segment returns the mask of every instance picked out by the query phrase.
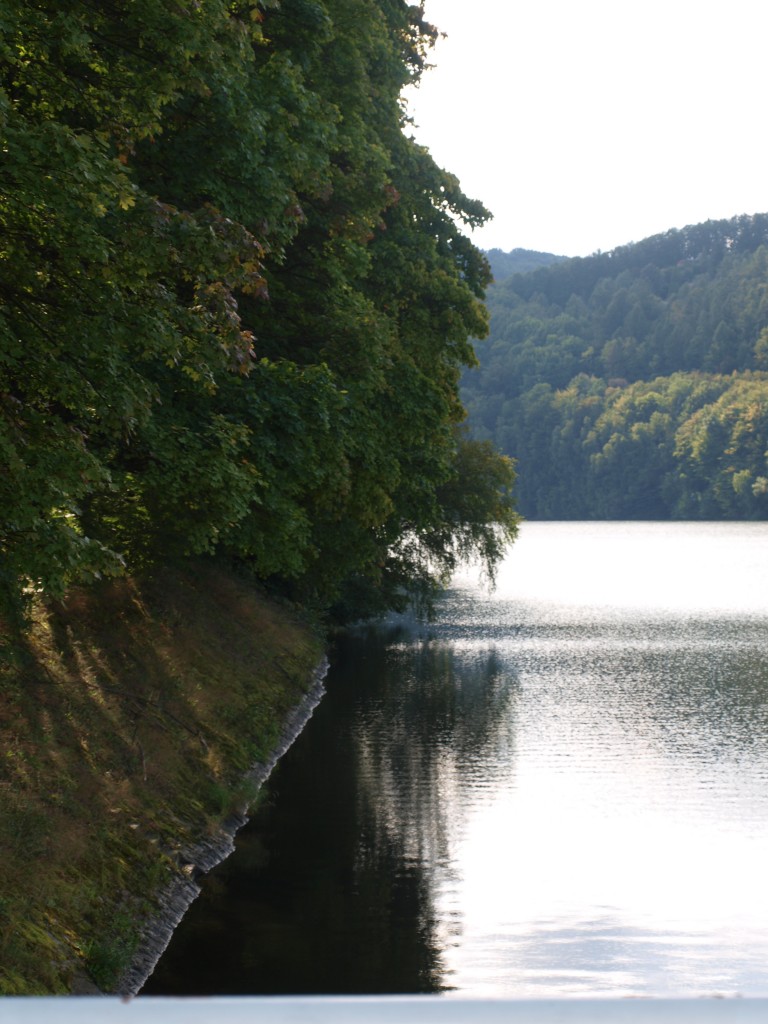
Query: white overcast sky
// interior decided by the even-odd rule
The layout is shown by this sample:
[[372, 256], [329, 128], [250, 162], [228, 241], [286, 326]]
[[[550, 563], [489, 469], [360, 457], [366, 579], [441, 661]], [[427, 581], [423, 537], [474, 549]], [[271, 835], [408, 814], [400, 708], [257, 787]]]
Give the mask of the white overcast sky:
[[408, 94], [416, 139], [428, 147], [439, 164], [458, 176], [465, 193], [484, 202], [495, 218], [472, 238], [481, 248], [527, 248], [567, 255], [586, 255], [688, 224], [745, 213], [768, 212], [768, 2], [764, 0], [447, 0], [426, 0], [426, 17], [448, 36], [438, 42], [420, 88]]

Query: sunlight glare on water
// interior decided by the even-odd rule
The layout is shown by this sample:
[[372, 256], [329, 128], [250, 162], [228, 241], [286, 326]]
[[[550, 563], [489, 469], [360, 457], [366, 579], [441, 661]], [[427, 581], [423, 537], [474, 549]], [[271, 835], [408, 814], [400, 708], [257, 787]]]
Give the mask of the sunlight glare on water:
[[[707, 523], [694, 525], [677, 523], [523, 523], [519, 538], [500, 571], [495, 599], [514, 599], [573, 607], [597, 606], [620, 611], [635, 609], [722, 612], [766, 611], [765, 578], [755, 568], [768, 565], [768, 530], [763, 523]], [[469, 571], [458, 578], [469, 582], [474, 574]]]
[[450, 901], [463, 909], [461, 933], [445, 953], [451, 982], [459, 993], [514, 996], [768, 993], [768, 741], [765, 586], [768, 566], [768, 529], [762, 524], [540, 524], [526, 524], [492, 595], [482, 594], [467, 576], [457, 579], [440, 626], [466, 654], [491, 644], [511, 673], [516, 760], [512, 779], [500, 775], [496, 789], [467, 794], [458, 813], [462, 823], [454, 854], [459, 886]]

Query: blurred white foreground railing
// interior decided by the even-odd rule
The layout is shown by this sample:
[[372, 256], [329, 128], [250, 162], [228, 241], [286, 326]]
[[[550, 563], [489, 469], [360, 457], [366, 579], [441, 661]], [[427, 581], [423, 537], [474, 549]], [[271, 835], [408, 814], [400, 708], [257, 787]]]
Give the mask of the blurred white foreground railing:
[[202, 1024], [503, 1024], [675, 1024], [766, 1024], [768, 1020], [768, 999], [681, 999], [473, 1000], [439, 996], [403, 997], [232, 997], [199, 998], [141, 997], [128, 1001], [107, 997], [0, 997], [0, 1024]]

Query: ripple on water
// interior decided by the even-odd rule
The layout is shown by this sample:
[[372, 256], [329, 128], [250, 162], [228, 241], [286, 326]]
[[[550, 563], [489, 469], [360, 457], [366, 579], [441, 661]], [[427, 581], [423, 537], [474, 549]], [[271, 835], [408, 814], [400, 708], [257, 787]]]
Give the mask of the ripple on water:
[[274, 800], [266, 801], [243, 845], [240, 881], [235, 857], [216, 893], [196, 903], [188, 932], [208, 914], [198, 957], [179, 935], [177, 973], [209, 988], [186, 989], [175, 978], [164, 991], [272, 992], [448, 991], [467, 996], [768, 995], [768, 611], [768, 524], [526, 523], [492, 594], [468, 576], [458, 578], [429, 627], [405, 621], [345, 638], [328, 678], [328, 697], [277, 773]]

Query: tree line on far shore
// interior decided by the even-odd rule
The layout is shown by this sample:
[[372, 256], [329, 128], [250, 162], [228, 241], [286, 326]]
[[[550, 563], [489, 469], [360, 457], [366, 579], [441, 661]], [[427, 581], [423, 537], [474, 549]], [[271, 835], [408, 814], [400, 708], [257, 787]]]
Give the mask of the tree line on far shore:
[[539, 519], [763, 519], [768, 511], [768, 214], [759, 214], [690, 226], [586, 258], [560, 260], [526, 273], [506, 275], [501, 253], [489, 253], [496, 279], [487, 296], [491, 317], [490, 337], [478, 347], [481, 368], [466, 372], [462, 391], [475, 436], [488, 439], [517, 461], [519, 507], [524, 516]]

